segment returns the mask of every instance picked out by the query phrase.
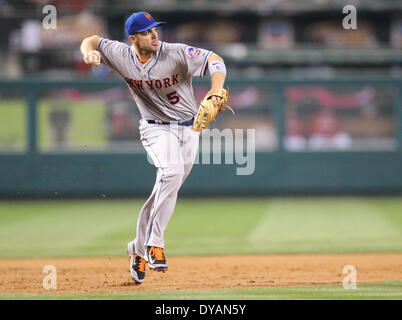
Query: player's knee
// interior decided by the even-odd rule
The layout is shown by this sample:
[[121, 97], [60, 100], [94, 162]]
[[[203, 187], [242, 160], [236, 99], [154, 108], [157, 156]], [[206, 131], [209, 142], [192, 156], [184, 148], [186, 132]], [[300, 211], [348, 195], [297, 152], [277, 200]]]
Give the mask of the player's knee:
[[184, 172], [176, 171], [166, 171], [168, 172], [164, 172], [162, 179], [164, 182], [166, 184], [170, 186], [170, 189], [174, 190], [175, 189], [179, 189], [182, 184], [184, 176]]
[[162, 173], [162, 174], [164, 177], [168, 177], [170, 179], [179, 179], [179, 178], [184, 176], [185, 173], [183, 168], [180, 166], [169, 166], [171, 167], [163, 168]]
[[176, 181], [180, 182], [182, 181], [184, 176], [184, 172], [170, 172], [164, 175], [164, 180], [172, 182]]

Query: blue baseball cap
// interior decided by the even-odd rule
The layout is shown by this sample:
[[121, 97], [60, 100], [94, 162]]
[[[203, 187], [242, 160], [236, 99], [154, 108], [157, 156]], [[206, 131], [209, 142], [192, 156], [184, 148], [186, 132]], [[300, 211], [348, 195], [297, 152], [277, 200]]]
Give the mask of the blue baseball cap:
[[167, 22], [156, 22], [152, 16], [149, 13], [145, 12], [136, 12], [138, 13], [134, 13], [126, 20], [125, 25], [125, 29], [128, 36], [132, 35], [138, 32], [142, 32], [162, 24], [164, 24]]

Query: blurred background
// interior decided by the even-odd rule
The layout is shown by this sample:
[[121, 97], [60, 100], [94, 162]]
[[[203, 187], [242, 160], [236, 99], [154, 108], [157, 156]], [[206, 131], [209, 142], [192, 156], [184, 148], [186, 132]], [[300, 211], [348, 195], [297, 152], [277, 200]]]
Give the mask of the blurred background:
[[[156, 20], [168, 22], [158, 29], [161, 40], [189, 44], [215, 51], [224, 58], [228, 71], [227, 85], [230, 89], [229, 105], [235, 110], [236, 116], [224, 112], [211, 128], [243, 129], [246, 138], [246, 129], [255, 129], [255, 170], [249, 175], [236, 175], [236, 169], [248, 164], [196, 165], [180, 192], [185, 195], [354, 194], [401, 194], [402, 187], [402, 2], [397, 0], [253, 0], [231, 0], [213, 1], [199, 0], [95, 1], [91, 0], [53, 1], [31, 0], [0, 0], [0, 198], [39, 197], [99, 197], [146, 196], [153, 186], [155, 173], [139, 141], [138, 123], [139, 113], [124, 82], [112, 71], [105, 66], [90, 68], [84, 64], [79, 47], [83, 38], [94, 34], [128, 43], [124, 30], [124, 21], [134, 11], [150, 11]], [[357, 28], [345, 30], [342, 23], [347, 14], [342, 12], [344, 5], [354, 5], [357, 10]], [[57, 10], [57, 29], [45, 29], [44, 25], [48, 11], [43, 12], [46, 5], [53, 5]], [[208, 77], [194, 80], [194, 89], [197, 101], [208, 91]]]

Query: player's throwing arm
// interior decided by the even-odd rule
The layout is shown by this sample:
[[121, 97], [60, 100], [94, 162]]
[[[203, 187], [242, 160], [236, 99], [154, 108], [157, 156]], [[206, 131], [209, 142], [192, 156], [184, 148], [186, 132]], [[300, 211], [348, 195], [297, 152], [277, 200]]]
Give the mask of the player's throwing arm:
[[83, 58], [86, 64], [92, 66], [99, 66], [101, 62], [101, 55], [99, 51], [97, 50], [100, 37], [96, 35], [93, 36], [85, 39], [84, 39], [81, 45], [80, 49], [82, 54], [83, 54]]

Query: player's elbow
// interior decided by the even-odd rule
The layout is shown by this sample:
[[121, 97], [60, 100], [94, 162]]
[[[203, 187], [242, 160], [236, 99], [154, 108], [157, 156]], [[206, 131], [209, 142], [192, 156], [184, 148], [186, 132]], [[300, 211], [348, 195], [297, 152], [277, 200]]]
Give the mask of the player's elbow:
[[100, 38], [100, 36], [96, 35], [94, 35], [88, 38], [90, 38], [90, 41], [99, 42]]
[[80, 48], [83, 55], [84, 55], [88, 52], [93, 50], [97, 50], [99, 44], [100, 38], [98, 35], [94, 35], [89, 37], [84, 38], [81, 44]]
[[84, 38], [81, 44], [81, 46], [85, 45], [86, 44], [90, 44], [92, 46], [97, 46], [99, 42], [100, 38], [98, 35], [94, 35], [89, 37]]
[[100, 38], [98, 35], [94, 35], [84, 38], [84, 42], [85, 40], [90, 41]]

